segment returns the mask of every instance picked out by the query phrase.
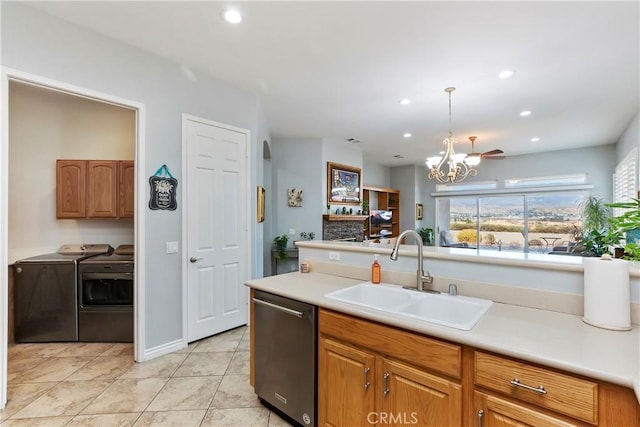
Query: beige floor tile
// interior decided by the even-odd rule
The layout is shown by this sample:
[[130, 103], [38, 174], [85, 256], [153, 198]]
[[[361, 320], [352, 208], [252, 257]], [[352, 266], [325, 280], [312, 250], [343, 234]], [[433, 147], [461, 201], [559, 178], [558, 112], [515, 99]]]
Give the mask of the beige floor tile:
[[13, 419], [22, 418], [30, 418], [69, 415], [76, 415], [96, 397], [108, 387], [110, 383], [109, 381], [76, 381], [72, 382], [61, 382], [36, 399], [18, 412], [12, 417]]
[[208, 408], [218, 387], [222, 377], [216, 376], [210, 376], [206, 377], [181, 377], [171, 378], [151, 403], [146, 410], [151, 411], [186, 410], [204, 409]]
[[26, 358], [16, 357], [8, 360], [7, 373], [7, 379], [8, 383], [14, 383], [28, 372], [34, 369], [38, 366], [45, 362], [48, 359], [42, 358]]
[[185, 360], [187, 358], [187, 354], [180, 354], [172, 353], [170, 354], [164, 355], [152, 360], [134, 364], [130, 369], [121, 376], [121, 378], [141, 378], [164, 377], [164, 378], [171, 377]]
[[132, 426], [140, 416], [140, 413], [117, 413], [115, 414], [82, 415], [75, 416], [65, 427], [125, 427]]
[[67, 378], [66, 381], [101, 379], [116, 379], [129, 370], [135, 363], [133, 359], [129, 356], [116, 356], [108, 357], [100, 356], [92, 360]]
[[6, 419], [13, 415], [53, 387], [58, 383], [54, 382], [47, 382], [45, 383], [15, 384], [9, 384], [7, 387], [7, 403], [4, 410], [0, 412], [0, 420]]
[[45, 361], [46, 359], [37, 357], [31, 358], [21, 358], [8, 359], [7, 369], [9, 374], [14, 373], [21, 372], [33, 369], [37, 366]]
[[226, 372], [227, 374], [244, 375], [250, 375], [250, 368], [249, 351], [236, 351], [232, 359]]
[[114, 345], [111, 343], [72, 343], [63, 350], [57, 353], [56, 353], [54, 357], [71, 357], [94, 356], [98, 356], [111, 348]]
[[217, 337], [217, 336], [202, 341], [195, 347], [193, 351], [194, 353], [209, 352], [218, 352], [235, 351], [240, 343], [241, 338], [240, 336], [234, 337]]
[[233, 352], [223, 352], [201, 353], [192, 352], [188, 356], [180, 368], [176, 371], [175, 376], [201, 376], [224, 375], [233, 355]]
[[64, 426], [73, 418], [70, 416], [63, 416], [61, 417], [49, 417], [30, 419], [12, 419], [4, 421], [2, 424], [3, 427], [53, 427]]
[[100, 356], [129, 356], [133, 359], [134, 355], [133, 344], [131, 343], [113, 343], [111, 347], [104, 351]]
[[145, 378], [143, 379], [120, 379], [116, 380], [99, 396], [80, 413], [84, 414], [114, 413], [127, 412], [142, 412], [154, 398], [166, 383], [169, 379], [161, 378]]
[[294, 425], [285, 420], [273, 411], [270, 411], [269, 419], [268, 423], [268, 427], [290, 427]]
[[16, 344], [9, 347], [8, 352], [8, 358], [21, 357], [53, 357], [58, 353], [66, 349], [69, 343], [31, 343], [27, 344]]
[[267, 426], [269, 415], [269, 410], [263, 407], [257, 407], [253, 408], [243, 408], [221, 409], [210, 409], [207, 413], [201, 425], [202, 427], [211, 426], [227, 426], [250, 427]]
[[206, 410], [191, 410], [189, 411], [175, 411], [147, 412], [143, 413], [134, 425], [134, 427], [160, 426], [165, 427], [199, 427], [206, 413]]
[[93, 359], [92, 357], [69, 357], [65, 358], [48, 358], [42, 363], [30, 370], [17, 375], [12, 379], [12, 383], [48, 382], [55, 381], [62, 381]]
[[261, 406], [252, 386], [249, 383], [249, 375], [225, 375], [222, 380], [211, 404], [211, 408], [236, 408], [257, 407]]
[[187, 347], [181, 349], [174, 352], [172, 353], [176, 353], [180, 354], [185, 353], [190, 353], [194, 350], [197, 345], [197, 342], [192, 342], [194, 343], [189, 343]]
[[249, 351], [250, 349], [250, 336], [248, 332], [247, 332], [241, 339], [237, 348], [237, 351]]

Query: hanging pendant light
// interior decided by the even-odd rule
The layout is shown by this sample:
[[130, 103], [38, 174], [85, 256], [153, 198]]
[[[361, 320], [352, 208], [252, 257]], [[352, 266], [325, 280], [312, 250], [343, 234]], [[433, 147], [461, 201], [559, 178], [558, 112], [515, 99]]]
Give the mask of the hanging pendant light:
[[478, 173], [474, 166], [474, 159], [467, 160], [467, 153], [455, 153], [454, 144], [458, 141], [452, 136], [451, 123], [451, 93], [457, 88], [453, 87], [449, 87], [444, 90], [449, 94], [449, 130], [448, 137], [443, 140], [443, 144], [447, 146], [444, 156], [436, 156], [428, 157], [425, 162], [429, 171], [428, 178], [437, 180], [442, 183], [454, 183], [461, 182], [469, 176], [474, 176]]

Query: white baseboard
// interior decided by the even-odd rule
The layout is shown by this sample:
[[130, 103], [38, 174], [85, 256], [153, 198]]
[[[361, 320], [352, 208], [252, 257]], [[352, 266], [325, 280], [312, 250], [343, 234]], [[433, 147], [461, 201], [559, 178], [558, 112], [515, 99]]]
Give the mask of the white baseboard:
[[150, 360], [185, 348], [189, 345], [187, 342], [181, 339], [171, 342], [167, 343], [145, 350], [144, 355], [144, 359], [137, 362]]

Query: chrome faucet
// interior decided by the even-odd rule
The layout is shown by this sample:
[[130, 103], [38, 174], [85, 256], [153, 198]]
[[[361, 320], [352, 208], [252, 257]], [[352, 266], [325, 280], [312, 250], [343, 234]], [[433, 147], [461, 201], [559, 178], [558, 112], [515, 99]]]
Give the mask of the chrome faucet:
[[421, 236], [415, 231], [410, 229], [402, 232], [398, 237], [391, 252], [390, 259], [396, 261], [398, 258], [399, 246], [404, 237], [411, 234], [415, 239], [418, 245], [418, 268], [416, 274], [416, 287], [418, 291], [424, 291], [438, 293], [440, 292], [424, 288], [424, 284], [433, 284], [433, 276], [431, 276], [427, 270], [426, 276], [423, 269], [423, 242]]

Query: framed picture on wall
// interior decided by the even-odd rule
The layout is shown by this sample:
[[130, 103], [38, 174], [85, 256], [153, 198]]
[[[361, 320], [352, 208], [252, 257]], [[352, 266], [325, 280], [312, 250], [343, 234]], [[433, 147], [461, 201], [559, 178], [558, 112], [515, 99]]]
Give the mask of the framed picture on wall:
[[423, 205], [421, 204], [416, 204], [416, 220], [422, 220], [423, 218]]
[[361, 205], [361, 169], [355, 167], [329, 162], [327, 162], [327, 192], [328, 204], [336, 204], [357, 205]]
[[265, 191], [264, 187], [258, 185], [257, 190], [257, 222], [260, 223], [264, 222], [265, 218]]

